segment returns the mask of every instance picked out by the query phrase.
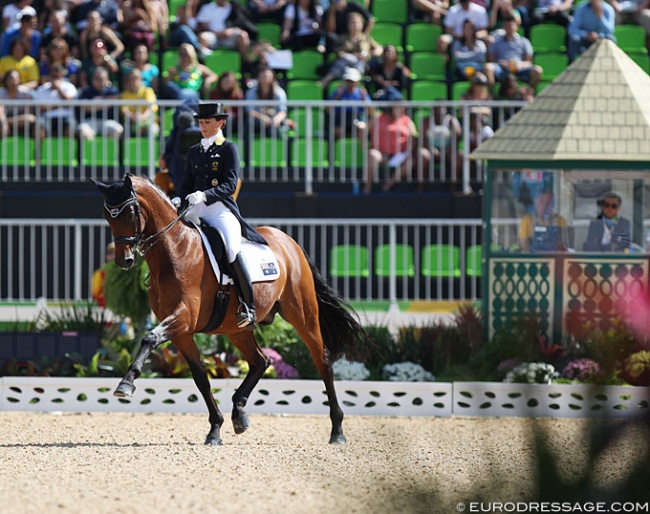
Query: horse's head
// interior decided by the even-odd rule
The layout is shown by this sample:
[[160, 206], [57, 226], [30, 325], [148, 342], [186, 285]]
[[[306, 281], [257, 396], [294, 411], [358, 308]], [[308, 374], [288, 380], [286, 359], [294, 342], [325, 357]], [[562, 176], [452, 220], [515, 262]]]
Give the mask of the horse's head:
[[135, 263], [135, 255], [143, 239], [142, 226], [143, 222], [139, 203], [130, 176], [126, 175], [124, 179], [109, 185], [94, 179], [90, 179], [100, 192], [105, 195], [104, 206], [104, 216], [110, 225], [116, 247], [115, 258], [116, 264], [124, 269], [130, 269]]

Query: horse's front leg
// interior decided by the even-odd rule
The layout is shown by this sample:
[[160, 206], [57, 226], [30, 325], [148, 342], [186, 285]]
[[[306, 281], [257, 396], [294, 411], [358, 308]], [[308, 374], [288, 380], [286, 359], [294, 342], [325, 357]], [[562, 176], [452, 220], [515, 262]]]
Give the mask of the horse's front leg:
[[135, 389], [134, 381], [141, 375], [143, 366], [150, 353], [161, 344], [169, 339], [166, 335], [166, 331], [164, 325], [160, 324], [153, 330], [145, 335], [141, 342], [141, 347], [139, 351], [124, 377], [114, 392], [114, 396], [121, 397], [133, 396]]
[[229, 336], [234, 345], [241, 351], [245, 359], [249, 364], [249, 371], [241, 384], [235, 392], [232, 398], [233, 403], [232, 416], [232, 421], [235, 433], [240, 434], [247, 430], [251, 424], [248, 416], [244, 409], [251, 393], [269, 365], [269, 361], [262, 352], [255, 339], [253, 332], [249, 331], [245, 331]]

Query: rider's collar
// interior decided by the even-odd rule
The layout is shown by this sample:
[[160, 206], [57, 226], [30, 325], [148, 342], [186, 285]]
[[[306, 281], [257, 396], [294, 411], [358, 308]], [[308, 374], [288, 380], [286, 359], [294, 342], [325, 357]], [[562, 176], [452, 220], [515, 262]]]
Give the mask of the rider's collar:
[[215, 135], [208, 138], [202, 138], [201, 143], [203, 150], [207, 151], [214, 142], [220, 147], [225, 141], [225, 137], [223, 135], [222, 130], [219, 130]]

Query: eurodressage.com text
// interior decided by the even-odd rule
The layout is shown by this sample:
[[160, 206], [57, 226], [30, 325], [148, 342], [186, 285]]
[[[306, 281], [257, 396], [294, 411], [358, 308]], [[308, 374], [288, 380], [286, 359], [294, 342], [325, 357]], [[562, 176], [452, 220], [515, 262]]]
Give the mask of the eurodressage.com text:
[[633, 513], [650, 512], [650, 502], [641, 503], [639, 502], [597, 502], [468, 502], [466, 509], [464, 504], [457, 504], [457, 512], [487, 512], [494, 513], [498, 512], [513, 513], [531, 513], [535, 512], [546, 513], [554, 513], [567, 512], [576, 513], [580, 512], [597, 513]]

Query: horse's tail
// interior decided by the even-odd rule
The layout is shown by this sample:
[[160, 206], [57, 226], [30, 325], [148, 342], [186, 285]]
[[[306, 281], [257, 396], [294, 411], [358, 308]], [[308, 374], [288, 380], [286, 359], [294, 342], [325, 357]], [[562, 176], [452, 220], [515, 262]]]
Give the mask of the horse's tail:
[[331, 363], [335, 361], [342, 356], [351, 361], [365, 361], [368, 355], [369, 340], [366, 332], [361, 325], [355, 312], [346, 300], [339, 296], [335, 290], [327, 284], [307, 254], [305, 254], [313, 276], [316, 294], [319, 307], [319, 320], [321, 333], [325, 347], [329, 353]]

